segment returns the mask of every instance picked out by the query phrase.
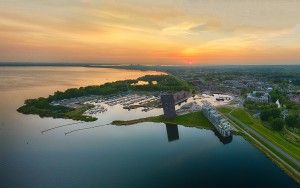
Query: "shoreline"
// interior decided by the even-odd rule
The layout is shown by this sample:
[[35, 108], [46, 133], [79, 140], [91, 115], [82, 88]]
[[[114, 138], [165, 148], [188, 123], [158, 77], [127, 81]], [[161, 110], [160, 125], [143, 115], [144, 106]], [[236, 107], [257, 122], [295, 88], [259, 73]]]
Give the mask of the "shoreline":
[[[164, 123], [168, 123], [185, 126], [186, 127], [191, 127], [203, 129], [213, 130], [213, 126], [203, 115], [201, 116], [202, 112], [194, 112], [178, 116], [173, 119], [169, 119], [165, 118], [161, 115], [162, 116], [156, 116], [144, 118], [129, 120], [124, 121], [120, 120], [116, 120], [111, 123], [112, 125], [121, 126], [128, 126], [136, 124], [145, 122]], [[265, 143], [259, 140], [255, 137], [240, 127], [236, 125], [237, 124], [230, 119], [228, 120], [233, 124], [237, 131], [233, 132], [234, 135], [240, 135], [251, 144], [253, 145], [275, 164], [295, 181], [300, 185], [300, 174], [298, 170], [293, 167], [293, 164], [288, 164], [290, 163], [285, 161], [285, 157], [272, 150], [271, 148], [267, 147]], [[199, 123], [192, 123], [186, 120], [193, 118], [192, 117], [200, 119], [206, 120], [208, 124], [203, 126], [203, 124]], [[183, 116], [187, 119], [181, 117]], [[222, 113], [226, 118], [226, 116]]]
[[[133, 80], [124, 80], [120, 81], [110, 82], [100, 85], [89, 86], [77, 88], [71, 88], [66, 90], [62, 92], [58, 91], [51, 95], [46, 98], [42, 97], [34, 99], [29, 99], [25, 100], [24, 105], [18, 108], [17, 111], [24, 114], [35, 114], [44, 117], [63, 118], [84, 121], [95, 121], [98, 119], [96, 117], [84, 115], [84, 112], [94, 107], [95, 106], [89, 105], [85, 105], [83, 101], [78, 101], [80, 97], [88, 98], [88, 96], [94, 95], [100, 97], [107, 97], [111, 96], [118, 95], [125, 92], [154, 92], [158, 93], [167, 92], [190, 91], [195, 90], [192, 86], [186, 82], [172, 75], [164, 74], [158, 75], [146, 75]], [[59, 101], [70, 100], [74, 98], [74, 105], [60, 105]], [[140, 85], [136, 84], [140, 81], [144, 81], [149, 84], [144, 85]]]

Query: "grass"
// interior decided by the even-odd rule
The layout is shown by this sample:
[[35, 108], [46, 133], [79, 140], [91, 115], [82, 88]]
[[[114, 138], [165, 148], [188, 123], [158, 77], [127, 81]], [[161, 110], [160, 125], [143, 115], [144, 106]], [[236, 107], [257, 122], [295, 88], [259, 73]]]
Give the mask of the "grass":
[[268, 158], [274, 162], [284, 171], [293, 178], [296, 182], [300, 183], [300, 178], [294, 171], [290, 170], [290, 168], [283, 163], [277, 158], [279, 158], [288, 163], [289, 165], [294, 166], [297, 171], [299, 171], [299, 167], [296, 166], [284, 157], [284, 156], [277, 152], [272, 148], [268, 147], [264, 144], [263, 145], [273, 152], [275, 155], [275, 156], [266, 149], [260, 145], [263, 143], [261, 143], [256, 141], [257, 138], [254, 139], [245, 134], [242, 134], [245, 139], [247, 140], [255, 146], [264, 153]]
[[164, 123], [177, 124], [189, 127], [195, 127], [199, 128], [212, 129], [212, 125], [202, 113], [203, 112], [194, 112], [183, 115], [177, 116], [175, 118], [169, 119], [171, 118], [166, 118], [163, 116], [156, 116], [144, 118], [137, 119], [125, 121], [117, 120], [119, 121], [113, 121], [112, 124], [117, 125], [131, 125], [144, 122], [149, 122]]
[[[229, 117], [229, 121], [236, 125], [236, 128], [240, 129], [244, 126], [241, 125], [233, 119], [231, 119], [229, 114], [234, 117], [251, 127], [272, 142], [278, 146], [283, 149], [282, 146], [290, 146], [298, 150], [300, 149], [283, 138], [282, 134], [271, 130], [267, 128], [263, 125], [261, 121], [254, 118], [244, 109], [240, 108], [234, 110], [228, 107], [223, 107], [218, 109]], [[297, 174], [291, 169], [283, 163], [277, 158], [279, 158], [284, 161], [292, 167], [297, 171], [300, 172], [300, 167], [295, 164], [283, 155], [260, 139], [254, 135], [250, 134], [254, 139], [250, 137], [245, 133], [241, 132], [244, 138], [254, 145], [263, 152], [282, 169], [299, 183], [300, 183], [300, 178], [298, 174]], [[264, 146], [273, 153], [270, 153], [260, 145]], [[274, 139], [278, 139], [275, 143]], [[291, 156], [297, 155], [297, 153], [293, 153], [295, 154]], [[254, 140], [255, 138], [258, 142]], [[295, 152], [293, 149], [292, 152]], [[278, 141], [280, 144], [279, 146]]]
[[93, 105], [82, 105], [81, 107], [77, 108], [73, 108], [61, 106], [53, 106], [48, 103], [48, 101], [44, 102], [43, 101], [43, 105], [34, 103], [28, 103], [24, 105], [17, 109], [18, 112], [25, 114], [34, 114], [38, 115], [43, 118], [44, 117], [62, 118], [71, 119], [79, 121], [86, 121], [88, 122], [97, 120], [97, 118], [90, 116], [83, 115], [84, 112], [89, 109], [93, 107]]
[[[273, 148], [274, 147], [268, 146], [270, 145], [266, 143], [258, 137], [256, 135], [248, 133], [251, 135], [251, 136], [257, 140], [267, 148], [274, 153], [279, 157], [290, 165], [294, 167], [297, 171], [300, 171], [300, 170], [299, 166], [298, 166], [288, 159], [283, 155]], [[238, 122], [233, 119], [231, 121], [237, 125], [241, 126], [242, 128], [243, 126], [238, 124], [240, 123]], [[242, 135], [246, 136], [245, 134]], [[257, 145], [256, 143], [253, 144]], [[266, 153], [267, 155], [269, 154], [267, 153]]]
[[282, 136], [287, 140], [292, 143], [298, 146], [299, 148], [300, 146], [300, 139], [299, 135], [295, 133], [290, 131], [289, 129], [285, 128], [284, 128], [282, 132]]
[[228, 114], [232, 109], [228, 107], [221, 107], [217, 109], [219, 110], [218, 111], [225, 114]]
[[89, 122], [90, 121], [95, 121], [98, 119], [95, 117], [84, 115], [83, 114], [84, 112], [94, 106], [90, 105], [83, 105], [82, 107], [75, 109], [72, 111], [68, 112], [64, 114], [65, 116], [66, 117], [70, 119], [83, 121]]
[[[245, 124], [249, 126], [255, 130], [263, 136], [281, 148], [289, 154], [297, 159], [299, 159], [300, 148], [287, 141], [281, 134], [275, 131], [269, 129], [263, 125], [261, 121], [254, 118], [244, 109], [240, 108], [233, 110], [229, 107], [222, 107], [218, 109], [221, 113], [229, 115], [229, 113], [234, 117], [238, 119]], [[211, 123], [203, 116], [202, 112], [196, 112], [183, 115], [175, 117], [177, 118], [169, 119], [165, 118], [162, 116], [157, 116], [126, 121], [115, 121], [111, 124], [120, 125], [130, 125], [143, 122], [157, 122], [177, 124], [192, 127], [204, 128], [211, 129], [212, 127]], [[287, 163], [298, 171], [300, 170], [299, 167], [294, 164], [284, 156], [273, 148], [268, 145], [262, 141], [254, 135], [252, 135], [255, 140], [251, 138], [245, 134], [242, 134], [243, 136], [257, 147], [266, 154], [269, 158], [275, 162], [286, 172], [298, 182], [300, 182], [299, 176], [292, 171], [285, 164], [280, 162], [279, 158]], [[267, 148], [271, 151], [271, 153], [261, 146], [261, 144]], [[229, 120], [236, 124], [239, 124], [233, 120]], [[256, 140], [260, 142], [258, 144]], [[241, 127], [236, 127], [239, 129]]]
[[230, 114], [236, 118], [237, 118], [242, 122], [248, 125], [249, 125], [256, 131], [275, 144], [281, 148], [289, 154], [298, 160], [300, 160], [300, 147], [297, 146], [293, 144], [286, 140], [280, 132], [274, 131], [264, 126], [261, 121], [253, 118], [248, 112], [243, 109], [240, 108], [235, 110]]

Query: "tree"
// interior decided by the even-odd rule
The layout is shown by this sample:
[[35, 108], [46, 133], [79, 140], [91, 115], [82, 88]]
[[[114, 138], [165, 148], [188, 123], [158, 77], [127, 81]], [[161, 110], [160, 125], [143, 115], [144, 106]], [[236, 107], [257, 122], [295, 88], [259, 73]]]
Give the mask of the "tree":
[[292, 128], [296, 127], [296, 126], [298, 122], [299, 120], [300, 122], [300, 119], [298, 115], [296, 114], [291, 114], [287, 116], [285, 120], [287, 126]]
[[265, 109], [266, 110], [262, 110], [260, 114], [260, 117], [262, 121], [267, 121], [268, 120], [270, 115], [269, 114], [269, 110]]
[[298, 117], [297, 123], [295, 125], [296, 128], [300, 129], [300, 118]]
[[281, 104], [282, 104], [286, 102], [287, 100], [287, 98], [285, 94], [279, 90], [277, 89], [272, 90], [270, 93], [269, 92], [272, 102], [276, 102], [278, 99]]
[[242, 88], [240, 92], [241, 96], [246, 97], [247, 95], [247, 93], [251, 92], [251, 90], [247, 88]]
[[267, 121], [271, 118], [280, 118], [281, 114], [281, 110], [276, 107], [275, 108], [273, 107], [269, 108], [267, 108], [262, 110], [260, 114], [260, 116], [261, 120], [266, 121]]
[[281, 118], [274, 118], [276, 119], [272, 119], [270, 122], [270, 126], [271, 126], [273, 130], [279, 131], [283, 129], [285, 121], [284, 123], [284, 120]]

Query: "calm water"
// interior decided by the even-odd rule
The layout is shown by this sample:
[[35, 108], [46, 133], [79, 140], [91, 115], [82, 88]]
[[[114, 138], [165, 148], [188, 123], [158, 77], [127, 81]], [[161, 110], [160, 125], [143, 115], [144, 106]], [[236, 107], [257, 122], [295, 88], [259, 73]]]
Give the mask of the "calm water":
[[[143, 117], [160, 114], [162, 110], [154, 110], [146, 113], [138, 110], [130, 111], [124, 110], [117, 106], [98, 116], [97, 122], [67, 125], [75, 121], [49, 118], [40, 118], [34, 115], [23, 115], [16, 112], [17, 108], [24, 103], [24, 99], [42, 96], [47, 96], [57, 90], [94, 84], [121, 79], [135, 78], [147, 74], [159, 74], [155, 72], [126, 71], [122, 70], [85, 68], [29, 67], [10, 68], [0, 67], [0, 187], [139, 187], [276, 187], [297, 187], [297, 184], [253, 146], [239, 136], [234, 136], [231, 142], [224, 145], [213, 132], [208, 130], [161, 124], [147, 123], [124, 127], [110, 126], [101, 126], [115, 119], [129, 119], [137, 117]], [[41, 131], [61, 125], [65, 126], [45, 132], [41, 135]], [[69, 134], [64, 134], [74, 130], [78, 130]], [[83, 130], [77, 129], [90, 128]]]

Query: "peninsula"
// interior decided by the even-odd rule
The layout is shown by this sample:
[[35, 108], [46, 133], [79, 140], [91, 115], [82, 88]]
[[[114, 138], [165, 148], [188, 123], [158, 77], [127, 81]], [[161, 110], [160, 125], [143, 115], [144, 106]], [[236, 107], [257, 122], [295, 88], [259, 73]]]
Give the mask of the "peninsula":
[[[188, 91], [192, 91], [193, 87], [185, 81], [172, 75], [147, 75], [134, 80], [127, 80], [112, 82], [97, 86], [91, 86], [67, 89], [65, 92], [58, 91], [46, 98], [42, 97], [35, 99], [27, 99], [24, 104], [24, 105], [17, 109], [18, 112], [25, 114], [33, 114], [38, 115], [41, 117], [63, 118], [84, 121], [94, 121], [98, 118], [88, 115], [84, 113], [96, 106], [93, 105], [86, 102], [93, 100], [102, 99], [112, 100], [116, 96], [131, 92], [141, 92], [155, 94], [162, 92]], [[153, 104], [154, 101], [149, 101], [145, 105]], [[129, 108], [134, 108], [133, 106], [129, 106]]]

